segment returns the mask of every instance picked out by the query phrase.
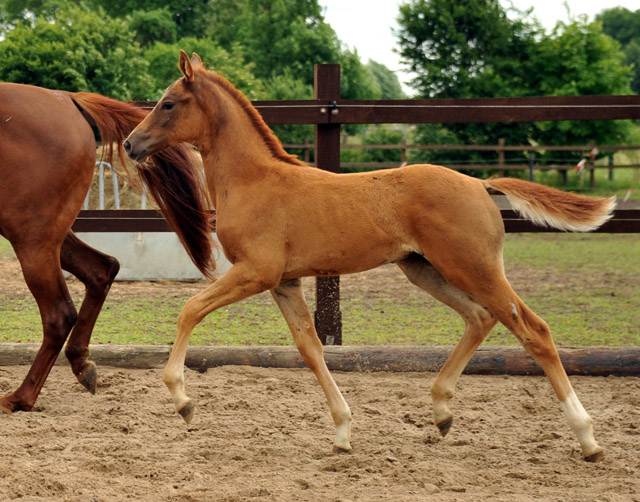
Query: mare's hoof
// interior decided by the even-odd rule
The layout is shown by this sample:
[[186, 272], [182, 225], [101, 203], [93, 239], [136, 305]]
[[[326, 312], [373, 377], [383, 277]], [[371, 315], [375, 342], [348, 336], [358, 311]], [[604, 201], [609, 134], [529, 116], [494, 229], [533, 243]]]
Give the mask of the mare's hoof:
[[591, 455], [584, 457], [584, 460], [588, 462], [595, 463], [602, 461], [604, 455], [602, 450]]
[[0, 410], [4, 413], [8, 415], [11, 415], [13, 412], [13, 408], [5, 403], [4, 400], [0, 399]]
[[336, 454], [349, 453], [351, 452], [351, 448], [344, 448], [334, 445], [332, 451], [332, 453]]
[[450, 418], [444, 421], [437, 424], [437, 426], [443, 438], [444, 437], [445, 437], [449, 431], [452, 425], [453, 421], [453, 417], [450, 417]]
[[78, 376], [79, 381], [91, 394], [95, 394], [96, 390], [97, 378], [97, 369], [96, 365], [92, 361], [88, 361], [85, 366], [83, 370]]
[[195, 404], [192, 400], [188, 400], [178, 411], [179, 415], [183, 418], [187, 425], [189, 425], [193, 417], [194, 412], [195, 408]]

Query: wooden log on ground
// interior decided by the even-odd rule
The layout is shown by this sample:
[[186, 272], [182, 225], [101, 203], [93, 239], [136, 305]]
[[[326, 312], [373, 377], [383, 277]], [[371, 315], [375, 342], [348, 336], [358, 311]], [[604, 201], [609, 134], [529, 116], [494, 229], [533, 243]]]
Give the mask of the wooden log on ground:
[[[329, 369], [339, 371], [399, 371], [438, 372], [454, 347], [446, 346], [327, 346], [324, 353]], [[209, 368], [227, 365], [242, 365], [281, 368], [304, 368], [305, 364], [295, 348], [291, 346], [235, 347], [195, 346], [189, 348], [185, 365], [200, 372]], [[616, 376], [640, 376], [640, 347], [583, 347], [559, 349], [561, 359], [569, 375]], [[523, 349], [518, 347], [480, 347], [465, 370], [467, 374], [543, 375], [541, 369]], [[138, 369], [163, 368], [171, 351], [171, 346], [143, 346], [91, 345], [92, 358], [98, 365]], [[0, 344], [0, 365], [30, 365], [38, 349], [38, 344]], [[68, 364], [65, 357], [61, 356], [56, 364]]]

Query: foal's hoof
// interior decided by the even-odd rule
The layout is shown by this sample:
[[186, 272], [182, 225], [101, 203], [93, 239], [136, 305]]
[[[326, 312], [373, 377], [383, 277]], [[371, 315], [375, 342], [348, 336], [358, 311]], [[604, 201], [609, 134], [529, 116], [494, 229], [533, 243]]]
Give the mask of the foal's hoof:
[[600, 451], [595, 453], [591, 455], [584, 457], [584, 460], [588, 462], [595, 463], [602, 461], [604, 455], [602, 450]]
[[453, 421], [453, 417], [451, 417], [446, 420], [437, 424], [437, 426], [443, 438], [444, 437], [445, 437], [449, 431], [452, 425]]
[[191, 422], [193, 416], [195, 408], [195, 403], [189, 399], [181, 408], [177, 410], [180, 416], [183, 418], [188, 426]]
[[77, 376], [78, 380], [91, 394], [95, 394], [96, 390], [97, 378], [97, 367], [93, 361], [88, 361], [85, 366], [81, 373]]
[[351, 452], [351, 448], [349, 447], [348, 449], [334, 445], [332, 451], [332, 453], [336, 454], [349, 453]]

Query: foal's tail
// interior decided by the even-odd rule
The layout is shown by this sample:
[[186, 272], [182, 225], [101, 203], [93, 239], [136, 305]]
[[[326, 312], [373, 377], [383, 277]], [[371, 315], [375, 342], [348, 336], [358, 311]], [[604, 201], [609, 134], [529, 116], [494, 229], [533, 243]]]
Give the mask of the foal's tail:
[[483, 181], [485, 187], [490, 188], [503, 193], [516, 211], [526, 218], [541, 226], [550, 226], [561, 230], [587, 232], [597, 228], [611, 218], [615, 203], [615, 197], [609, 198], [590, 197], [579, 195], [538, 184], [514, 178], [498, 178]]
[[[153, 155], [142, 165], [136, 164], [138, 174], [159, 206], [161, 212], [179, 238], [196, 267], [208, 278], [213, 277], [216, 266], [212, 251], [215, 246], [211, 237], [213, 222], [209, 208], [202, 174], [196, 165], [192, 149], [186, 143], [164, 149]], [[149, 112], [131, 104], [119, 101], [97, 94], [80, 92], [70, 94], [71, 98], [81, 111], [88, 115], [87, 120], [96, 125], [100, 133], [103, 145], [103, 159], [110, 163], [114, 155], [113, 145], [117, 145], [117, 156], [129, 176], [127, 160], [122, 144], [124, 140]]]

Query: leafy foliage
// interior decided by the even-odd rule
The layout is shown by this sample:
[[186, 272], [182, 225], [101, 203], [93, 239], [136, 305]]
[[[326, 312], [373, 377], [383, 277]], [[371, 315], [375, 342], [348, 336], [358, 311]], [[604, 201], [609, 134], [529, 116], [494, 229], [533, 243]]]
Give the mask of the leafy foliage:
[[380, 99], [387, 100], [393, 100], [406, 99], [407, 97], [401, 86], [397, 76], [384, 65], [372, 60], [368, 60], [367, 67], [380, 88]]
[[[509, 16], [498, 0], [471, 0], [461, 3], [454, 0], [412, 0], [400, 7], [398, 36], [401, 55], [417, 76], [412, 84], [422, 97], [445, 98], [625, 94], [629, 92], [630, 68], [625, 65], [619, 47], [603, 33], [600, 23], [588, 23], [586, 18], [578, 18], [567, 24], [559, 23], [551, 34], [547, 34], [537, 21], [528, 21], [527, 12]], [[621, 141], [627, 133], [629, 124], [624, 122], [608, 122], [605, 127], [596, 121], [563, 123], [455, 124], [446, 127], [448, 134], [433, 126], [421, 127], [417, 133], [418, 141], [433, 144], [443, 139], [466, 144], [497, 144], [499, 138], [504, 138], [507, 144], [525, 144], [532, 142], [543, 144], [585, 144], [592, 140], [601, 143]], [[423, 152], [423, 160], [429, 160], [433, 153]], [[473, 153], [477, 160], [491, 154]]]
[[606, 9], [595, 18], [602, 22], [603, 32], [619, 42], [623, 47], [625, 58], [625, 64], [633, 66], [633, 77], [631, 85], [633, 92], [640, 93], [640, 8], [634, 12], [622, 7], [615, 7], [610, 9]]
[[42, 15], [28, 22], [21, 22], [12, 30], [6, 33], [5, 39], [0, 44], [0, 79], [4, 80], [72, 91], [92, 91], [122, 99], [145, 97], [151, 80], [147, 72], [148, 64], [135, 42], [125, 20], [105, 20], [104, 12], [100, 10], [93, 12], [85, 8], [68, 3], [55, 10], [50, 18]]

